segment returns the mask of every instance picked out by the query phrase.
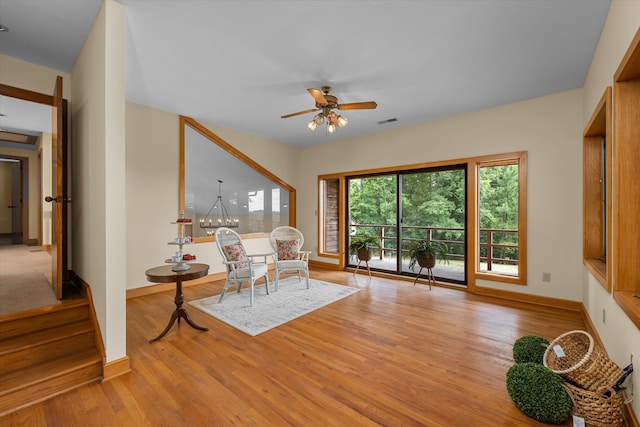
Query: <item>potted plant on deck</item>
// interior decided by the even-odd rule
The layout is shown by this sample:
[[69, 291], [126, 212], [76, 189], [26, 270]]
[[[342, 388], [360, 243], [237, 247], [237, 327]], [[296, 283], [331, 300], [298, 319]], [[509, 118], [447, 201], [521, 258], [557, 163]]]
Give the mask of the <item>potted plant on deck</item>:
[[410, 244], [408, 252], [410, 261], [409, 264], [409, 268], [413, 270], [416, 263], [423, 268], [433, 268], [435, 265], [437, 257], [445, 261], [448, 260], [448, 248], [446, 244], [442, 242], [423, 240], [417, 240]]
[[372, 256], [372, 249], [380, 249], [380, 243], [378, 238], [373, 236], [367, 235], [357, 235], [352, 237], [349, 246], [349, 251], [350, 255], [357, 255], [358, 259], [362, 261], [369, 261]]

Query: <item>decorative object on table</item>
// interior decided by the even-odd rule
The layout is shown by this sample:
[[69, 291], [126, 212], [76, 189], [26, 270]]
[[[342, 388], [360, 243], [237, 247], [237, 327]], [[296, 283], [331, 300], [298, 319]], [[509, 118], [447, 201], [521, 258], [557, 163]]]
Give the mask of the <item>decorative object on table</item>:
[[[250, 305], [253, 305], [254, 297], [254, 284], [259, 278], [264, 278], [266, 285], [266, 293], [269, 294], [269, 287], [267, 257], [274, 257], [275, 253], [253, 254], [247, 254], [239, 234], [232, 230], [226, 227], [220, 227], [215, 230], [215, 237], [216, 245], [222, 257], [225, 266], [227, 278], [221, 294], [219, 300], [221, 302], [228, 288], [234, 284], [238, 284], [238, 292], [241, 291], [242, 283], [248, 282], [250, 290]], [[255, 260], [262, 257], [262, 262]]]
[[190, 254], [186, 257], [183, 253], [183, 246], [193, 243], [191, 237], [187, 231], [192, 225], [192, 220], [189, 218], [185, 218], [184, 211], [180, 211], [179, 217], [173, 224], [178, 224], [178, 237], [173, 240], [175, 241], [167, 243], [170, 245], [178, 245], [179, 250], [175, 252], [173, 256], [164, 262], [176, 264], [172, 268], [173, 271], [185, 271], [190, 268], [187, 262], [194, 261], [196, 257]]
[[[200, 228], [207, 229], [216, 229], [221, 227], [232, 228], [237, 228], [239, 225], [239, 219], [232, 219], [229, 215], [226, 207], [222, 199], [221, 186], [223, 182], [222, 180], [218, 180], [219, 186], [219, 190], [217, 198], [214, 203], [205, 216], [205, 217], [199, 220]], [[212, 235], [213, 231], [207, 233], [207, 235]], [[212, 214], [211, 212], [217, 210]]]
[[592, 337], [588, 332], [581, 330], [573, 330], [560, 335], [551, 342], [545, 352], [543, 359], [544, 365], [575, 385], [584, 389], [595, 391], [603, 387], [610, 387], [622, 376], [623, 372], [614, 362], [609, 359], [602, 349], [596, 345]]
[[531, 362], [539, 364], [543, 364], [543, 360], [545, 352], [550, 342], [546, 339], [535, 335], [527, 335], [516, 340], [513, 347], [513, 358], [516, 363], [520, 363]]
[[358, 263], [354, 272], [354, 277], [357, 272], [360, 265], [364, 260], [370, 278], [371, 276], [368, 260], [371, 260], [373, 250], [381, 247], [379, 238], [369, 235], [356, 235], [351, 238], [349, 245], [349, 253], [353, 256], [357, 256], [358, 260]]
[[304, 272], [306, 279], [306, 285], [308, 290], [309, 286], [308, 259], [311, 252], [301, 250], [304, 240], [304, 236], [298, 229], [288, 226], [282, 226], [274, 229], [270, 234], [269, 240], [272, 247], [276, 254], [274, 278], [276, 291], [278, 290], [280, 274], [284, 272], [297, 272], [298, 280], [301, 280], [301, 272]]
[[520, 410], [528, 416], [536, 420], [544, 423], [559, 424], [565, 421], [571, 413], [572, 401], [568, 393], [563, 386], [564, 382], [562, 378], [543, 365], [531, 362], [514, 364], [506, 374], [506, 388], [513, 401]]
[[408, 249], [409, 261], [409, 269], [413, 270], [416, 263], [421, 267], [414, 281], [414, 287], [417, 282], [423, 269], [427, 269], [427, 277], [430, 290], [432, 284], [435, 280], [432, 269], [435, 265], [438, 258], [442, 259], [443, 261], [448, 262], [448, 248], [446, 244], [442, 242], [423, 239], [414, 241], [410, 244]]
[[[233, 327], [251, 336], [255, 336], [276, 327], [349, 296], [360, 291], [361, 289], [313, 279], [309, 279], [311, 288], [307, 289], [304, 281], [299, 281], [294, 275], [280, 280], [280, 283], [286, 291], [275, 292], [268, 295], [264, 292], [257, 292], [253, 306], [249, 306], [245, 297], [236, 293], [230, 293], [225, 299], [223, 305], [218, 303], [219, 296], [217, 295], [194, 301], [190, 301], [189, 304]], [[256, 287], [260, 289], [263, 285]]]

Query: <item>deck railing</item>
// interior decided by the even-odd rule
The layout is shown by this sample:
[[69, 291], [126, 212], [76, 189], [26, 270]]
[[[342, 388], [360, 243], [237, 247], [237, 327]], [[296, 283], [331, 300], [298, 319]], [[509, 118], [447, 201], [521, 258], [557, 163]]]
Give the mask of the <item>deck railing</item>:
[[[480, 263], [486, 263], [486, 271], [492, 271], [493, 263], [500, 264], [518, 265], [518, 244], [513, 242], [518, 242], [518, 230], [508, 229], [492, 229], [480, 228]], [[401, 246], [403, 253], [407, 252], [406, 247], [413, 241], [424, 239], [431, 241], [445, 243], [449, 249], [448, 258], [453, 259], [460, 259], [464, 260], [465, 256], [464, 228], [443, 227], [402, 226], [403, 230], [417, 230], [417, 233], [411, 233], [422, 237], [403, 238]], [[368, 224], [351, 224], [351, 234], [371, 234], [375, 235], [380, 239], [381, 247], [379, 254], [379, 260], [385, 259], [385, 254], [389, 255], [397, 253], [396, 243], [397, 239], [395, 233], [396, 226], [390, 225]], [[506, 234], [510, 236], [506, 243], [499, 236], [504, 238]], [[358, 229], [365, 229], [368, 231], [358, 233]], [[456, 235], [460, 236], [459, 240], [452, 237]], [[507, 256], [511, 252], [516, 256]], [[448, 234], [449, 238], [440, 237]], [[375, 229], [374, 233], [369, 230]], [[393, 232], [386, 231], [393, 230]]]

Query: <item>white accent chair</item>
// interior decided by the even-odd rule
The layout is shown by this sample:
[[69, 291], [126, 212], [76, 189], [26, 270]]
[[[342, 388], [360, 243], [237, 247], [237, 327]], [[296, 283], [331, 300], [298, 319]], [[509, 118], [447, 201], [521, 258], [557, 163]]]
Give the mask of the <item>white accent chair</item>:
[[[240, 237], [235, 231], [225, 227], [216, 229], [215, 234], [216, 244], [221, 255], [225, 266], [227, 279], [220, 296], [219, 303], [221, 302], [228, 288], [232, 285], [238, 283], [238, 288], [237, 292], [241, 292], [242, 282], [248, 282], [250, 289], [250, 307], [254, 302], [254, 283], [263, 276], [265, 280], [265, 285], [267, 296], [269, 293], [269, 285], [267, 257], [272, 256], [275, 260], [274, 253], [248, 255], [245, 250]], [[263, 258], [263, 262], [256, 262], [255, 258]]]
[[298, 229], [288, 226], [282, 226], [274, 229], [270, 234], [269, 240], [272, 247], [276, 254], [274, 279], [275, 283], [275, 290], [278, 290], [279, 277], [282, 272], [290, 273], [296, 271], [300, 282], [301, 278], [301, 272], [305, 273], [307, 290], [309, 287], [308, 259], [311, 252], [300, 250], [304, 242], [304, 236]]

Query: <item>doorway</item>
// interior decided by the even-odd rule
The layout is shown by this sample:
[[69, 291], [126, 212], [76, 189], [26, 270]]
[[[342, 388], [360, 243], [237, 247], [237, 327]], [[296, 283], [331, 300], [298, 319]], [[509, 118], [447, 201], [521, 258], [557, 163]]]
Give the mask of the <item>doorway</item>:
[[[347, 243], [354, 235], [373, 235], [379, 240], [381, 249], [375, 252], [369, 263], [371, 270], [415, 277], [419, 273], [420, 266], [409, 267], [408, 247], [418, 239], [444, 243], [447, 248], [448, 259], [438, 261], [433, 270], [434, 277], [440, 281], [463, 286], [467, 285], [466, 260], [467, 237], [466, 216], [466, 164], [436, 168], [430, 168], [373, 175], [352, 176], [347, 178], [347, 199], [348, 230]], [[347, 254], [346, 265], [355, 267], [358, 261]]]

